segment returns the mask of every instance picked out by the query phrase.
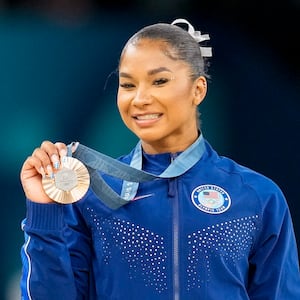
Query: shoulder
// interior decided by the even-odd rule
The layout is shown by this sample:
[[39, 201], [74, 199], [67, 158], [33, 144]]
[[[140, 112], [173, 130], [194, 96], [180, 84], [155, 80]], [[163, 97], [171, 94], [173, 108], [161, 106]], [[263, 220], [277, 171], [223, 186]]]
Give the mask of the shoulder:
[[264, 199], [272, 197], [279, 199], [284, 199], [285, 203], [285, 198], [281, 189], [277, 183], [273, 179], [247, 166], [241, 164], [231, 158], [224, 156], [219, 155], [213, 150], [209, 144], [208, 145], [211, 159], [209, 160], [212, 164], [212, 168], [214, 168], [219, 177], [222, 177], [226, 180], [231, 182], [236, 185], [236, 189], [238, 186], [242, 187], [258, 197]]
[[230, 175], [230, 174], [238, 176], [244, 184], [261, 194], [267, 194], [274, 193], [282, 196], [282, 192], [278, 184], [274, 180], [267, 176], [248, 167], [238, 163], [235, 161], [227, 157], [220, 157], [219, 168], [226, 172]]

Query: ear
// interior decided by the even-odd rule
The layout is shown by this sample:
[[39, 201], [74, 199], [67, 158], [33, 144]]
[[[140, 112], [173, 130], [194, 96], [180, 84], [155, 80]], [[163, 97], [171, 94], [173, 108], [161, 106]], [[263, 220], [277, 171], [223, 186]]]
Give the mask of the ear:
[[200, 76], [195, 80], [194, 87], [194, 103], [195, 105], [199, 105], [204, 99], [206, 95], [207, 91], [207, 82], [205, 77], [204, 76]]

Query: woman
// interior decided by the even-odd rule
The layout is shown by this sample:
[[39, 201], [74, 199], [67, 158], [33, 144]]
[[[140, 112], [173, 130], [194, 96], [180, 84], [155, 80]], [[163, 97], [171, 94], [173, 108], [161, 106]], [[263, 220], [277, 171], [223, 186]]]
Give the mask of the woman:
[[[129, 182], [101, 173], [106, 183], [126, 200], [131, 200], [126, 204], [114, 205], [98, 196], [94, 189], [90, 189], [78, 202], [66, 205], [55, 202], [43, 188], [43, 178], [55, 176], [67, 153], [67, 146], [62, 143], [43, 142], [24, 163], [21, 172], [21, 180], [27, 200], [27, 216], [23, 223], [26, 240], [22, 248], [23, 272], [21, 283], [22, 299], [181, 299], [185, 300], [192, 299], [300, 299], [300, 286], [297, 250], [291, 217], [285, 198], [278, 186], [271, 180], [216, 153], [202, 135], [199, 126], [197, 108], [205, 97], [207, 90], [206, 58], [211, 55], [209, 48], [199, 47], [198, 43], [209, 38], [197, 31], [185, 20], [180, 19], [170, 24], [155, 24], [142, 29], [129, 39], [122, 51], [119, 66], [118, 108], [125, 124], [141, 140], [134, 150], [118, 160], [157, 176], [154, 180], [139, 183], [136, 193]], [[187, 23], [188, 32], [175, 24]], [[75, 144], [72, 152], [78, 151]]]

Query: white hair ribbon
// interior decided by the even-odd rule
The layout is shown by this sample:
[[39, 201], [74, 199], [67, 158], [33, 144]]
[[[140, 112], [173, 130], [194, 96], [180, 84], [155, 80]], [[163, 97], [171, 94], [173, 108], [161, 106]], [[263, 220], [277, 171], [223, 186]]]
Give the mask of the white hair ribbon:
[[[204, 42], [202, 41], [210, 40], [209, 34], [201, 34], [201, 32], [199, 31], [195, 31], [194, 27], [185, 19], [180, 18], [175, 20], [170, 24], [173, 25], [180, 23], [183, 23], [188, 25], [188, 33], [199, 43]], [[201, 54], [204, 57], [212, 57], [212, 48], [210, 47], [204, 47], [200, 46]]]

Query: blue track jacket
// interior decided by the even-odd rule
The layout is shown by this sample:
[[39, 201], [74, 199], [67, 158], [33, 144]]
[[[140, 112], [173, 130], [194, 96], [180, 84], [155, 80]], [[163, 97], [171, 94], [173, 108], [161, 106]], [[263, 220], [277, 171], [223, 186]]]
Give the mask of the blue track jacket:
[[[279, 187], [268, 178], [217, 154], [205, 139], [205, 151], [198, 163], [181, 176], [174, 178], [141, 183], [134, 201], [115, 210], [110, 209], [99, 200], [91, 190], [76, 204], [37, 204], [27, 199], [27, 215], [22, 223], [26, 241], [21, 250], [23, 269], [21, 281], [21, 292], [23, 300], [160, 300], [248, 300], [300, 300], [299, 261], [291, 217], [286, 201]], [[169, 165], [173, 155], [165, 153], [154, 155], [143, 154], [143, 170], [158, 175]], [[105, 175], [105, 179], [114, 190], [120, 193], [122, 185], [121, 180]], [[119, 159], [130, 164], [132, 153]]]

